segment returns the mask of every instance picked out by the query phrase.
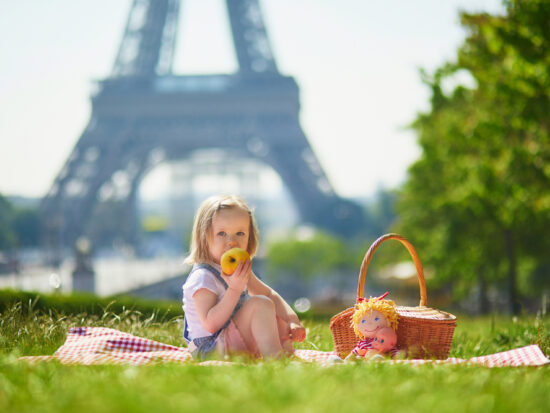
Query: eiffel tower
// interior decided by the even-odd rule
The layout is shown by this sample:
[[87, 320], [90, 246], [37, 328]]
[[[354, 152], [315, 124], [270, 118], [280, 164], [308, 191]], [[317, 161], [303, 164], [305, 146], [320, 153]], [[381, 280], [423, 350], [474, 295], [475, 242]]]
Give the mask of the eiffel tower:
[[126, 27], [110, 77], [99, 82], [97, 92], [92, 97], [92, 112], [90, 121], [42, 203], [47, 243], [65, 246], [72, 245], [78, 237], [85, 235], [94, 240], [94, 234], [107, 231], [117, 234], [130, 244], [135, 244], [137, 231], [136, 197], [141, 179], [157, 164], [164, 161], [185, 160], [197, 149], [220, 148], [228, 151], [228, 162], [232, 155], [254, 159], [271, 166], [280, 177], [291, 195], [302, 221], [341, 234], [351, 234], [362, 224], [362, 212], [357, 205], [336, 195], [299, 125], [299, 89], [294, 79], [280, 74], [270, 47], [258, 0], [225, 0], [239, 69], [235, 74], [174, 76], [171, 72], [177, 29], [180, 0], [133, 0]]

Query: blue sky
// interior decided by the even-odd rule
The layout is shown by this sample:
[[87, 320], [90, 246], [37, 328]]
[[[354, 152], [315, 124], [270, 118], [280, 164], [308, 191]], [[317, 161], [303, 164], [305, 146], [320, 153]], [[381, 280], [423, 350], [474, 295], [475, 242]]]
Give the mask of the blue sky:
[[[501, 0], [260, 0], [272, 46], [281, 73], [296, 77], [301, 93], [301, 125], [335, 189], [343, 196], [370, 196], [380, 187], [394, 187], [405, 180], [407, 167], [420, 155], [414, 134], [405, 128], [419, 112], [426, 110], [429, 97], [427, 88], [420, 82], [419, 67], [431, 71], [446, 61], [452, 60], [465, 35], [459, 23], [459, 10], [502, 12]], [[89, 120], [92, 81], [108, 77], [123, 31], [131, 0], [13, 0], [0, 2], [0, 36], [3, 40], [0, 88], [0, 194], [42, 196], [49, 188]], [[224, 2], [220, 0], [182, 0], [179, 37], [174, 68], [176, 73], [226, 73], [236, 69], [225, 13]]]

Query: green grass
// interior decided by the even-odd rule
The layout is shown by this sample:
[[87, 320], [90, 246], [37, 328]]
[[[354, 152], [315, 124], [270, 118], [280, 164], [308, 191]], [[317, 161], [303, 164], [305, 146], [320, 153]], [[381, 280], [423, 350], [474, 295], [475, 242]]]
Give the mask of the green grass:
[[[64, 341], [68, 328], [75, 326], [105, 326], [174, 345], [181, 345], [181, 317], [164, 318], [154, 313], [149, 317], [136, 310], [112, 311], [106, 307], [101, 315], [76, 314], [72, 315], [57, 314], [52, 311], [38, 311], [31, 306], [15, 303], [0, 314], [0, 412], [150, 412], [223, 411], [262, 412], [278, 411], [315, 412], [350, 412], [374, 409], [378, 412], [546, 412], [550, 403], [550, 368], [489, 368], [469, 366], [416, 366], [363, 363], [325, 367], [289, 359], [230, 366], [203, 366], [173, 363], [144, 366], [67, 366], [54, 362], [31, 364], [16, 360], [21, 355], [52, 354]], [[487, 354], [536, 343], [549, 355], [550, 349], [550, 336], [545, 327], [547, 319], [526, 317], [515, 320], [508, 317], [490, 317], [474, 319], [459, 316], [451, 356], [465, 358]], [[327, 320], [305, 319], [309, 337], [299, 347], [329, 351], [333, 348]]]
[[142, 299], [137, 297], [120, 295], [108, 297], [99, 297], [93, 294], [85, 293], [60, 294], [56, 293], [49, 294], [8, 289], [0, 289], [0, 313], [10, 309], [15, 303], [20, 303], [24, 310], [29, 310], [29, 306], [35, 311], [48, 312], [49, 310], [67, 314], [85, 313], [89, 315], [97, 315], [102, 316], [105, 312], [107, 306], [111, 312], [121, 313], [129, 309], [136, 310], [145, 315], [159, 314], [165, 317], [174, 317], [181, 314], [181, 303], [177, 301], [155, 301]]

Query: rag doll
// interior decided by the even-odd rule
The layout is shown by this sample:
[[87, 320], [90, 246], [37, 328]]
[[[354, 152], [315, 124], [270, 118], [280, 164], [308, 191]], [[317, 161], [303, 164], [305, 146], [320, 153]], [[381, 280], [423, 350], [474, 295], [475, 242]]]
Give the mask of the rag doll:
[[[351, 323], [354, 330], [359, 340], [356, 346], [346, 358], [361, 357], [370, 358], [390, 351], [392, 356], [400, 354], [395, 346], [397, 340], [395, 333], [398, 323], [398, 315], [396, 311], [395, 304], [392, 300], [383, 299], [389, 294], [386, 293], [379, 297], [371, 297], [368, 299], [362, 299], [355, 305], [355, 309]], [[393, 345], [388, 348], [388, 343]]]

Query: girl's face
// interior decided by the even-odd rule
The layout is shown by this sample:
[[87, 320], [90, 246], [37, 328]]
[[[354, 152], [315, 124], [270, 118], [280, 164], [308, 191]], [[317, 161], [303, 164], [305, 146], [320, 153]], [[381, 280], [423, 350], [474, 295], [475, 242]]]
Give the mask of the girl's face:
[[372, 310], [366, 314], [360, 319], [357, 327], [361, 333], [365, 338], [374, 338], [375, 334], [380, 328], [389, 327], [389, 325], [385, 317], [378, 311]]
[[222, 255], [229, 249], [237, 247], [247, 250], [250, 231], [250, 218], [248, 213], [238, 208], [231, 208], [229, 209], [221, 209], [214, 215], [208, 239], [209, 252], [215, 263], [219, 264]]

